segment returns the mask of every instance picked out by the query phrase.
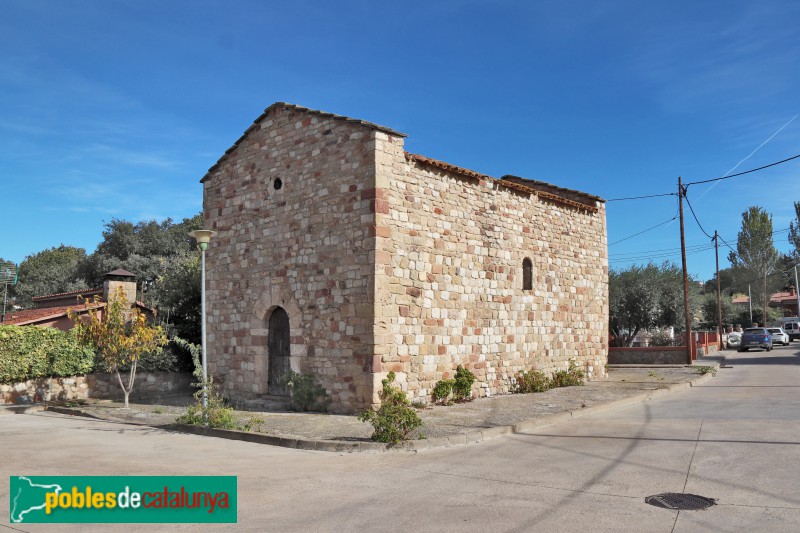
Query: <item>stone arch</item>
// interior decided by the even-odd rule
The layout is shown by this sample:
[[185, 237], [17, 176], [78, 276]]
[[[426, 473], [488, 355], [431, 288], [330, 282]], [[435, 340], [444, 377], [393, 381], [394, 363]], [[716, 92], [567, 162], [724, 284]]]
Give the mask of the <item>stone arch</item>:
[[290, 362], [291, 331], [288, 314], [282, 307], [275, 307], [270, 314], [267, 323], [267, 358], [268, 362], [267, 369], [267, 390], [270, 395], [281, 396], [289, 396], [289, 391], [285, 379], [291, 370]]
[[269, 340], [269, 320], [276, 309], [281, 308], [287, 315], [290, 334], [289, 359], [290, 369], [296, 372], [302, 372], [301, 360], [306, 354], [307, 349], [304, 342], [302, 314], [298, 305], [288, 290], [277, 287], [269, 287], [259, 297], [253, 309], [250, 320], [250, 331], [253, 338], [261, 341], [252, 343], [254, 348], [251, 352], [255, 377], [254, 381], [255, 385], [253, 392], [257, 394], [268, 394], [269, 364], [268, 344]]
[[530, 258], [524, 257], [522, 264], [522, 282], [523, 286], [522, 289], [528, 291], [532, 290], [532, 262]]

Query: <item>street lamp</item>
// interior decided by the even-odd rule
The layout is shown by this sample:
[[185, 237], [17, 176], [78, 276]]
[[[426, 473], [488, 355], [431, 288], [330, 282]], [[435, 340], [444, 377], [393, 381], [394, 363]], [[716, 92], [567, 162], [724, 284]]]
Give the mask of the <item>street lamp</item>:
[[[207, 354], [206, 331], [206, 321], [205, 274], [206, 270], [205, 265], [205, 253], [208, 247], [210, 240], [217, 232], [209, 230], [196, 230], [189, 233], [196, 241], [201, 254], [201, 347], [202, 351], [201, 356], [203, 386], [202, 395], [202, 404], [204, 412], [207, 413], [207, 399], [208, 395], [207, 386]], [[208, 415], [204, 414], [204, 418]]]

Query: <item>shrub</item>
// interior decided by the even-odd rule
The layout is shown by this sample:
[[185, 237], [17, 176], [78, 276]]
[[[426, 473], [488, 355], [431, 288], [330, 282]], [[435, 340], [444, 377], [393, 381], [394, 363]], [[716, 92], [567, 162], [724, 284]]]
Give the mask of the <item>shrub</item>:
[[254, 415], [242, 426], [242, 430], [248, 432], [254, 431], [258, 433], [264, 432], [264, 428], [266, 421], [262, 415]]
[[52, 328], [42, 328], [31, 326], [9, 326], [0, 326], [0, 383], [14, 383], [42, 377], [63, 377], [86, 374], [93, 370], [95, 354], [93, 349], [82, 345], [77, 339], [73, 332], [65, 332]]
[[673, 340], [666, 331], [659, 330], [651, 334], [649, 338], [649, 346], [670, 346], [674, 344]]
[[551, 381], [542, 371], [531, 370], [527, 372], [521, 370], [516, 378], [516, 382], [512, 387], [511, 392], [516, 393], [522, 393], [545, 392], [551, 388]]
[[699, 373], [704, 375], [710, 373], [714, 376], [716, 375], [716, 368], [712, 366], [697, 366], [696, 368], [698, 372]]
[[439, 403], [448, 405], [451, 403], [449, 399], [456, 381], [452, 379], [444, 379], [437, 382], [431, 393], [431, 397], [434, 403]]
[[291, 405], [294, 410], [303, 411], [309, 411], [326, 412], [331, 402], [331, 400], [325, 388], [315, 382], [313, 376], [290, 371], [288, 375], [284, 377], [282, 381], [289, 387], [291, 399]]
[[564, 370], [556, 371], [551, 378], [551, 384], [553, 388], [559, 387], [576, 386], [582, 386], [583, 384], [585, 374], [582, 369], [579, 369], [574, 359], [570, 359], [568, 370]]
[[207, 407], [203, 408], [202, 401], [203, 388], [201, 388], [193, 394], [197, 401], [187, 407], [187, 412], [176, 419], [176, 423], [191, 425], [207, 426], [212, 428], [227, 429], [238, 429], [238, 425], [235, 418], [233, 409], [226, 404], [225, 400], [219, 392], [217, 386], [213, 383], [213, 379], [209, 378], [207, 385]]
[[527, 372], [520, 371], [511, 390], [512, 393], [521, 393], [544, 392], [552, 388], [583, 385], [585, 375], [583, 370], [578, 367], [574, 359], [570, 359], [568, 370], [562, 370], [554, 372], [552, 376], [548, 378], [543, 372], [532, 370]]
[[469, 370], [460, 365], [457, 368], [453, 388], [453, 394], [455, 401], [462, 402], [471, 400], [472, 390], [472, 386], [476, 379], [473, 373]]
[[407, 439], [410, 433], [424, 424], [408, 401], [404, 392], [392, 385], [395, 378], [394, 372], [389, 372], [386, 378], [382, 380], [381, 405], [377, 410], [365, 410], [357, 416], [360, 421], [370, 423], [374, 429], [371, 439], [375, 441], [387, 443], [397, 443]]

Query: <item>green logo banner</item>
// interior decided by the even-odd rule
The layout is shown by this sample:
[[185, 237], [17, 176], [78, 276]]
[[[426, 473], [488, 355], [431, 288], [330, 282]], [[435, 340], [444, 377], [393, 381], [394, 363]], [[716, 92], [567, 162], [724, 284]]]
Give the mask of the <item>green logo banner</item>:
[[10, 476], [10, 523], [237, 523], [237, 478], [233, 476]]

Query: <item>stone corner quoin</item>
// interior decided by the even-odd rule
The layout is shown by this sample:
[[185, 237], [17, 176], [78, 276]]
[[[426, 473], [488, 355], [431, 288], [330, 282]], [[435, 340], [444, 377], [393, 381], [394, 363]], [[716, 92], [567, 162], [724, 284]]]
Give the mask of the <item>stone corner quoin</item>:
[[289, 369], [311, 375], [330, 393], [334, 412], [352, 412], [377, 404], [382, 379], [392, 370], [412, 401], [426, 403], [437, 380], [453, 376], [459, 363], [476, 374], [475, 397], [506, 393], [518, 371], [534, 368], [548, 373], [566, 368], [572, 357], [591, 379], [604, 376], [608, 350], [607, 257], [605, 205], [598, 197], [531, 180], [492, 177], [404, 151], [404, 135], [382, 126], [286, 104], [275, 104], [266, 111], [203, 177], [205, 226], [218, 232], [207, 253], [207, 298], [209, 369], [227, 395], [240, 401], [288, 394], [277, 378]]

